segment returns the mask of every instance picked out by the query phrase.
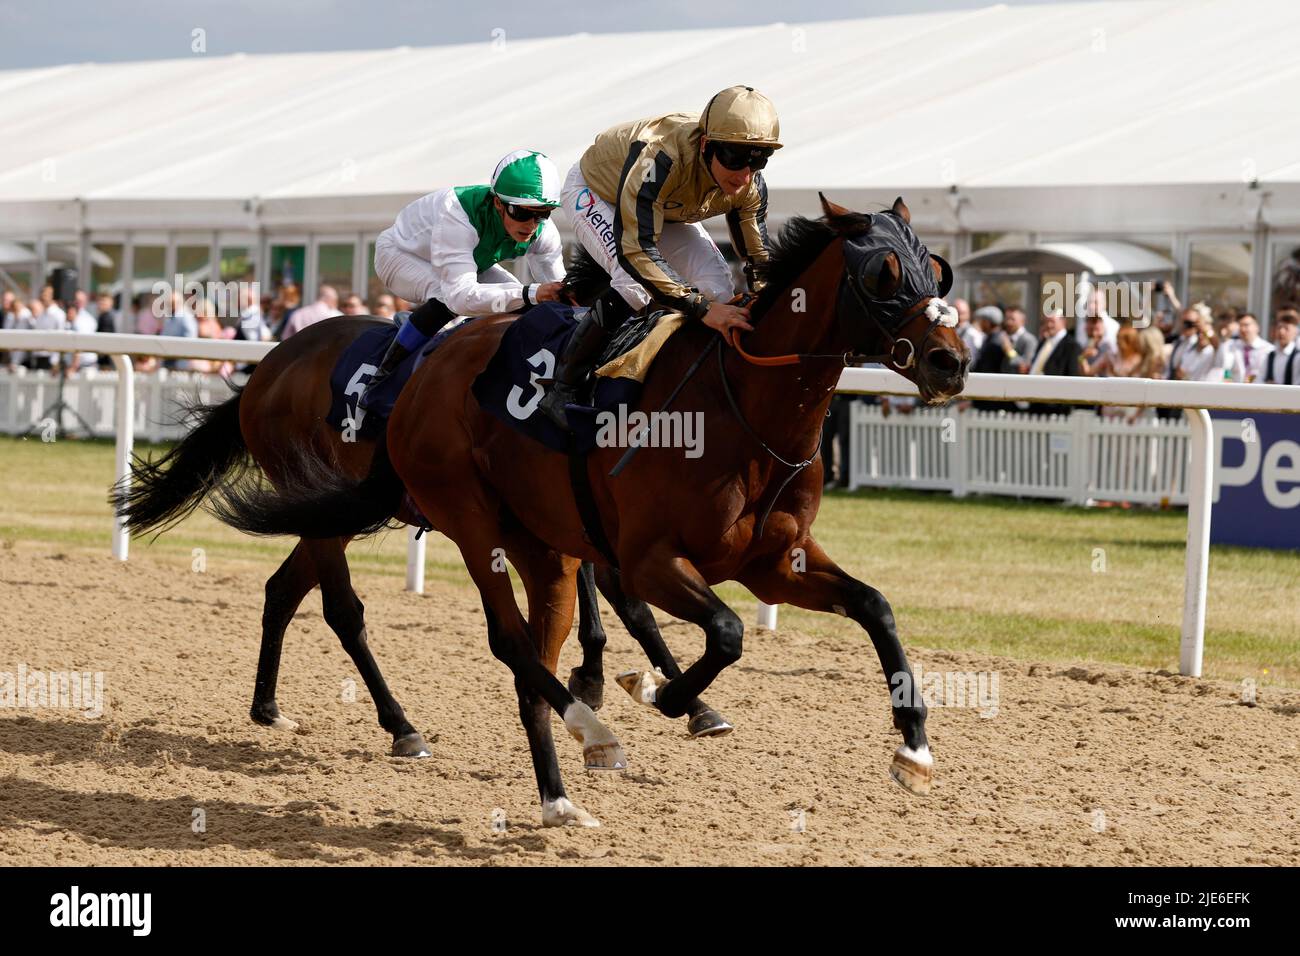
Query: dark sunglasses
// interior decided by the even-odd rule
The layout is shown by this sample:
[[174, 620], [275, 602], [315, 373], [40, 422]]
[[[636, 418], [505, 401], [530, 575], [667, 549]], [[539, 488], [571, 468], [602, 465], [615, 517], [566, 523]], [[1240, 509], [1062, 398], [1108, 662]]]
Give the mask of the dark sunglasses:
[[507, 214], [512, 219], [520, 223], [549, 219], [553, 210], [548, 207], [544, 208], [528, 207], [508, 203], [503, 203]]
[[739, 171], [747, 168], [757, 171], [762, 170], [766, 165], [773, 152], [772, 148], [747, 146], [720, 142], [711, 143], [713, 150], [713, 154], [724, 168], [731, 171]]

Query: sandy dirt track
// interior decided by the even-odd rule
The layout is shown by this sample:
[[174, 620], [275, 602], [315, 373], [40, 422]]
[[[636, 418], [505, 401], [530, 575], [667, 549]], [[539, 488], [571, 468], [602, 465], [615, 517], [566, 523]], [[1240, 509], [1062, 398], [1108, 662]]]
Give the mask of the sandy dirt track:
[[[553, 721], [569, 796], [603, 821], [600, 830], [544, 829], [510, 676], [488, 653], [481, 608], [470, 590], [434, 585], [425, 596], [405, 594], [395, 576], [357, 576], [376, 656], [400, 702], [431, 744], [432, 759], [392, 759], [369, 697], [320, 612], [319, 591], [309, 595], [286, 637], [278, 702], [303, 727], [292, 735], [256, 727], [247, 718], [258, 646], [263, 582], [273, 568], [243, 562], [192, 574], [187, 562], [137, 549], [130, 562], [23, 541], [0, 551], [0, 669], [104, 671], [108, 707], [98, 720], [59, 710], [0, 709], [0, 864], [783, 864], [1299, 864], [1300, 855], [1300, 695], [1261, 691], [1257, 707], [1242, 706], [1239, 686], [1110, 666], [1037, 664], [908, 647], [913, 663], [932, 671], [997, 671], [998, 714], [985, 719], [972, 709], [932, 709], [928, 727], [937, 762], [932, 796], [912, 798], [887, 778], [887, 763], [899, 739], [890, 726], [885, 685], [868, 639], [847, 621], [833, 639], [813, 639], [794, 630], [747, 634], [745, 655], [705, 697], [738, 726], [728, 738], [690, 741], [684, 725], [638, 707], [610, 680], [601, 716], [625, 744], [631, 767], [617, 775], [583, 773], [579, 746]], [[608, 612], [607, 676], [645, 663], [640, 651]], [[680, 658], [694, 659], [703, 640], [693, 628], [669, 621], [664, 634]], [[562, 658], [562, 677], [580, 656], [572, 636]], [[342, 699], [349, 679], [357, 682], [355, 703]], [[194, 833], [195, 809], [202, 810], [206, 832]], [[791, 826], [802, 809], [804, 832]]]

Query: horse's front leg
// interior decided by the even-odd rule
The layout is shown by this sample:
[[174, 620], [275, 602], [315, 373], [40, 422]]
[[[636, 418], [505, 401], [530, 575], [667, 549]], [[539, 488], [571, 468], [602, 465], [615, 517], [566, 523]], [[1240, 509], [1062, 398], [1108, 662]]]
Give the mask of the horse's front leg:
[[892, 778], [913, 794], [928, 794], [931, 785], [933, 762], [925, 732], [926, 708], [914, 684], [914, 679], [899, 637], [890, 604], [880, 592], [844, 572], [810, 536], [775, 557], [771, 564], [748, 570], [739, 580], [766, 604], [788, 604], [812, 610], [832, 612], [851, 618], [867, 631], [876, 650], [889, 688], [894, 726], [902, 732], [904, 744], [896, 753], [890, 770]]

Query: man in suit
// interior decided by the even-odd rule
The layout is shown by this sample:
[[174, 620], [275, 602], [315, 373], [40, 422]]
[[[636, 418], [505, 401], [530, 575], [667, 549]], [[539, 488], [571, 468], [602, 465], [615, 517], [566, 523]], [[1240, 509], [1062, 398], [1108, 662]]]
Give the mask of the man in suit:
[[1277, 313], [1274, 325], [1275, 349], [1267, 354], [1265, 361], [1264, 374], [1261, 381], [1267, 384], [1300, 384], [1300, 348], [1297, 348], [1297, 334], [1300, 329], [1300, 313], [1292, 309], [1283, 309]]
[[[1081, 374], [1081, 352], [1077, 339], [1069, 334], [1064, 317], [1059, 311], [1045, 313], [1041, 322], [1042, 340], [1036, 350], [1029, 368], [1029, 375], [1057, 375], [1072, 376]], [[1029, 410], [1031, 414], [1048, 415], [1053, 414], [1068, 415], [1072, 406], [1053, 403], [1031, 403]]]
[[[1037, 345], [1034, 336], [1024, 329], [1024, 311], [1017, 307], [1010, 307], [1005, 314], [995, 306], [985, 306], [976, 311], [974, 318], [990, 330], [970, 371], [980, 373], [1021, 374], [1027, 372]], [[973, 406], [980, 410], [997, 410], [1016, 411], [1015, 403], [991, 401], [976, 401]]]

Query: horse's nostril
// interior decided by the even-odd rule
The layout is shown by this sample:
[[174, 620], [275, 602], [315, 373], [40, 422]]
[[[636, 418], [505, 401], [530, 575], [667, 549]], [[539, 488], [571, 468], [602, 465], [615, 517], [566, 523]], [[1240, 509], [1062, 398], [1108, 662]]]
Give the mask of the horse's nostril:
[[927, 356], [927, 361], [935, 371], [948, 376], [956, 375], [961, 371], [963, 363], [962, 357], [950, 350], [937, 348], [930, 351]]

